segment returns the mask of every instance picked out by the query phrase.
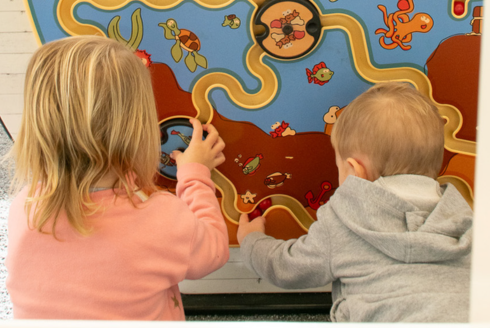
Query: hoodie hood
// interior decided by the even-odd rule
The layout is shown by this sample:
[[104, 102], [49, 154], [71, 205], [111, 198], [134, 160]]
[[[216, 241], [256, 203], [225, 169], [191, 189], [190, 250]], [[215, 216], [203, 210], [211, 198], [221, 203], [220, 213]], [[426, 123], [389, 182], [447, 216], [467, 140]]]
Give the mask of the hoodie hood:
[[[432, 207], [425, 202], [411, 202], [403, 197], [403, 192], [395, 193], [381, 183], [372, 182], [352, 176], [349, 176], [328, 203], [341, 221], [356, 234], [377, 249], [392, 258], [407, 263], [444, 261], [457, 259], [470, 253], [472, 238], [472, 220], [473, 214], [471, 208], [453, 185], [449, 184], [439, 187], [440, 201], [435, 200]], [[420, 176], [403, 175], [397, 177], [399, 184], [408, 190], [420, 183]], [[425, 177], [421, 177], [425, 179], [435, 180]]]

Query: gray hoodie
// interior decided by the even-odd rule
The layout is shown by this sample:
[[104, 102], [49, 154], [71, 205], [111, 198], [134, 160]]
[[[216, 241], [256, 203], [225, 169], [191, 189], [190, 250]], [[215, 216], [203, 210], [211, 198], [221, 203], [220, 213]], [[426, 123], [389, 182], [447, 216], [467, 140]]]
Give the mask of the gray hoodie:
[[312, 224], [307, 235], [289, 241], [277, 240], [258, 232], [251, 233], [242, 242], [241, 253], [245, 263], [261, 277], [280, 287], [293, 289], [298, 288], [321, 287], [333, 281], [332, 294], [334, 303], [331, 310], [331, 321], [372, 322], [468, 322], [469, 299], [472, 210], [456, 188], [450, 184], [441, 187], [435, 180], [424, 176], [412, 175], [397, 175], [378, 179], [373, 183], [350, 175], [326, 205], [322, 206], [317, 213], [318, 221]]

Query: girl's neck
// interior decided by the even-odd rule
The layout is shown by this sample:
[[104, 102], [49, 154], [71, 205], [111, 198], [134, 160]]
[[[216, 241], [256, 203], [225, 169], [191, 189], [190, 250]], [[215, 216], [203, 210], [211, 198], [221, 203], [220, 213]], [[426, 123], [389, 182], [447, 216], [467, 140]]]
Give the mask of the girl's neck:
[[98, 182], [91, 186], [93, 188], [104, 189], [108, 189], [113, 188], [114, 184], [117, 180], [117, 175], [112, 172], [109, 172], [109, 173], [103, 176]]

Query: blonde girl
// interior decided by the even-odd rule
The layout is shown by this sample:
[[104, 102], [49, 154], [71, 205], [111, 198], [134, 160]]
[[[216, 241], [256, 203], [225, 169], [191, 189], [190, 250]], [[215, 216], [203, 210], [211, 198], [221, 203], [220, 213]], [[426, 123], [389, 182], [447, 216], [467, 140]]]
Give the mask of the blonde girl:
[[[11, 206], [9, 216], [9, 240], [6, 264], [8, 271], [7, 287], [13, 304], [14, 317], [20, 319], [78, 319], [185, 320], [178, 284], [185, 279], [198, 279], [221, 267], [228, 259], [228, 240], [227, 231], [216, 197], [210, 171], [223, 162], [224, 143], [213, 125], [201, 125], [196, 119], [190, 120], [194, 128], [192, 141], [185, 153], [176, 152], [172, 154], [178, 166], [176, 195], [157, 190], [154, 181], [160, 154], [159, 132], [152, 86], [149, 71], [129, 49], [113, 40], [94, 36], [78, 36], [47, 43], [34, 54], [27, 69], [21, 130], [9, 155], [14, 158], [16, 166], [13, 187], [18, 192]], [[203, 129], [209, 133], [202, 141]]]

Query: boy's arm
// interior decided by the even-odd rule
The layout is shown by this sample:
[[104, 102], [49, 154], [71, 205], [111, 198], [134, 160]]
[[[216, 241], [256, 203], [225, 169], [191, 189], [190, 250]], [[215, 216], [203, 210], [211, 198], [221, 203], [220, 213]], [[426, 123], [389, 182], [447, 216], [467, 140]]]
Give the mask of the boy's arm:
[[330, 268], [330, 237], [324, 222], [320, 220], [312, 224], [307, 235], [302, 236], [298, 239], [286, 240], [278, 240], [263, 233], [260, 228], [262, 217], [254, 219], [252, 222], [248, 222], [248, 217], [242, 216], [240, 220], [239, 237], [242, 257], [246, 265], [260, 276], [278, 287], [294, 289], [295, 288], [308, 288], [324, 286], [335, 280]]
[[194, 235], [191, 246], [189, 263], [189, 267], [186, 275], [186, 279], [198, 279], [216, 270], [225, 264], [229, 257], [229, 241], [227, 228], [222, 215], [219, 204], [215, 195], [215, 188], [209, 169], [203, 165], [196, 163], [189, 163], [181, 167], [177, 173], [178, 182], [176, 192], [177, 196], [185, 202], [197, 219]]

